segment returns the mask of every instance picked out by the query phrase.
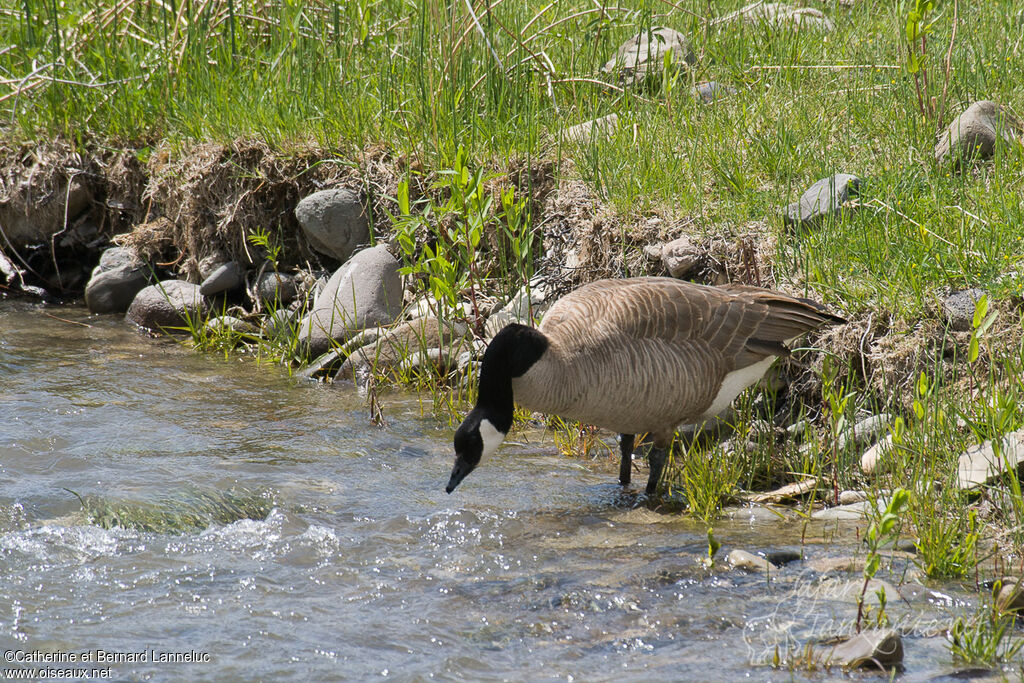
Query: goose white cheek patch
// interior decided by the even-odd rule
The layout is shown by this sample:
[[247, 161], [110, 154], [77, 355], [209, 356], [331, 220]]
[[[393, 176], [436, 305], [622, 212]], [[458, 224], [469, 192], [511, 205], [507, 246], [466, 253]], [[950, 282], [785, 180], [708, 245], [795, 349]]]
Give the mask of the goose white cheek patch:
[[498, 430], [487, 418], [481, 420], [479, 430], [483, 442], [482, 459], [490, 456], [501, 444], [505, 438], [506, 434]]

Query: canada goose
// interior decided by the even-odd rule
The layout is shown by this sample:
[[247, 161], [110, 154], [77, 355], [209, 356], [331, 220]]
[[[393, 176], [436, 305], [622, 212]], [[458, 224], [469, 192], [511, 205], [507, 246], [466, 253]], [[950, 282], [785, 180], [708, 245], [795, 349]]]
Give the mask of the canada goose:
[[537, 330], [517, 323], [506, 326], [493, 339], [482, 357], [477, 403], [454, 434], [456, 458], [446, 490], [450, 494], [469, 473], [501, 444], [513, 424], [513, 400], [531, 410], [550, 413], [621, 433], [620, 484], [629, 485], [634, 434], [649, 433], [653, 438], [646, 494], [656, 492], [668, 450], [678, 425], [697, 423], [721, 413], [742, 390], [759, 380], [777, 356], [789, 354], [786, 342], [823, 325], [846, 322], [812, 302], [765, 289], [738, 285], [711, 287], [659, 276], [614, 280], [604, 279], [583, 286], [554, 303]]

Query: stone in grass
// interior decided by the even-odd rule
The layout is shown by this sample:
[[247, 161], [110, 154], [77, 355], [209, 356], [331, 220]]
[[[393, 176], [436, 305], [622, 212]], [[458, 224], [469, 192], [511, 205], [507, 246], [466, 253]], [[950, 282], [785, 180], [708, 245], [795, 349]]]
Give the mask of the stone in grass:
[[987, 159], [992, 157], [997, 147], [1003, 144], [1013, 144], [1024, 138], [1024, 124], [1007, 109], [994, 101], [984, 100], [973, 103], [944, 130], [940, 135], [934, 151], [935, 158], [940, 162], [948, 160], [961, 161], [967, 159]]
[[131, 249], [126, 247], [115, 247], [103, 251], [99, 264], [94, 270], [85, 290], [85, 301], [91, 313], [124, 313], [128, 309], [138, 292], [147, 285], [151, 272], [148, 264]]
[[126, 314], [127, 320], [141, 327], [155, 331], [187, 333], [190, 322], [199, 320], [205, 313], [207, 308], [206, 302], [200, 293], [198, 285], [179, 280], [166, 280], [159, 283], [145, 287], [134, 298]]
[[837, 441], [837, 449], [842, 452], [849, 444], [863, 445], [873, 440], [880, 434], [885, 431], [893, 420], [891, 415], [883, 413], [866, 417], [854, 424], [852, 428], [845, 431], [840, 435]]
[[317, 251], [343, 262], [350, 257], [358, 246], [369, 241], [369, 230], [368, 213], [359, 193], [347, 188], [336, 188], [316, 192], [302, 199], [295, 208], [295, 215], [304, 234], [312, 247]]
[[973, 320], [976, 304], [987, 292], [983, 289], [975, 288], [951, 292], [942, 302], [942, 308], [943, 316], [950, 328], [955, 331], [970, 331], [973, 327]]
[[787, 206], [784, 213], [784, 222], [786, 226], [805, 229], [811, 229], [818, 226], [825, 217], [839, 213], [852, 196], [856, 196], [861, 181], [856, 175], [840, 173], [832, 176], [820, 179], [801, 195], [800, 200]]
[[274, 271], [268, 271], [259, 276], [255, 284], [254, 293], [262, 304], [273, 303], [278, 306], [286, 306], [296, 298], [298, 291], [294, 277]]
[[887, 471], [889, 456], [894, 449], [892, 435], [889, 434], [871, 447], [861, 455], [860, 464], [861, 471], [865, 474], [881, 473]]
[[855, 636], [835, 646], [828, 657], [830, 664], [837, 664], [847, 669], [851, 669], [864, 667], [869, 668], [890, 669], [901, 665], [903, 660], [903, 646], [900, 634], [894, 629], [865, 630]]
[[1010, 467], [1019, 471], [1024, 460], [1024, 429], [1004, 436], [1001, 441], [1001, 448], [997, 451], [991, 440], [972, 447], [960, 456], [958, 463], [957, 485], [963, 490], [974, 489], [996, 481], [1004, 475]]
[[737, 569], [742, 569], [746, 571], [767, 572], [773, 572], [777, 570], [777, 566], [770, 562], [765, 558], [740, 549], [734, 549], [728, 555], [726, 559], [730, 566]]
[[706, 103], [710, 104], [729, 96], [734, 95], [738, 92], [736, 88], [723, 84], [714, 81], [697, 83], [694, 89], [694, 95]]
[[664, 69], [666, 53], [671, 52], [671, 62], [674, 66], [688, 68], [697, 61], [687, 36], [671, 28], [659, 27], [641, 31], [623, 44], [602, 69], [604, 73], [617, 74], [621, 85], [631, 87], [640, 85], [650, 77], [661, 75]]
[[209, 319], [205, 326], [208, 331], [215, 333], [220, 333], [233, 332], [241, 334], [255, 334], [257, 330], [255, 326], [250, 323], [233, 316], [228, 315], [224, 315]]
[[333, 342], [344, 342], [361, 330], [394, 322], [402, 312], [403, 290], [398, 261], [381, 245], [358, 252], [335, 272], [315, 299], [310, 313], [303, 318], [299, 325], [298, 340], [310, 357], [314, 357], [326, 352]]
[[784, 3], [753, 2], [727, 17], [727, 19], [742, 17], [746, 23], [756, 25], [763, 25], [775, 28], [785, 27], [796, 30], [811, 29], [830, 33], [834, 28], [833, 24], [824, 13], [817, 9], [806, 7], [797, 7]]
[[540, 317], [549, 305], [548, 289], [540, 279], [535, 279], [529, 287], [525, 286], [510, 298], [508, 302], [489, 316], [484, 325], [484, 331], [487, 338], [492, 338], [506, 326], [511, 323], [531, 325], [533, 319]]
[[599, 137], [611, 137], [616, 131], [618, 124], [618, 115], [613, 113], [603, 117], [572, 126], [562, 131], [563, 140], [574, 142], [578, 144], [586, 144]]
[[203, 280], [200, 286], [200, 293], [204, 296], [211, 296], [236, 289], [244, 283], [244, 269], [235, 261], [229, 261], [218, 266]]
[[1011, 612], [1019, 612], [1024, 610], [1024, 589], [1019, 578], [1013, 577], [1004, 577], [996, 586], [995, 606], [999, 611], [1004, 613]]
[[701, 268], [706, 263], [706, 254], [687, 237], [683, 236], [661, 246], [660, 256], [661, 262], [672, 278], [685, 278]]
[[468, 330], [465, 325], [458, 323], [443, 324], [436, 318], [423, 318], [402, 323], [380, 335], [369, 342], [353, 350], [338, 372], [336, 379], [355, 379], [371, 369], [381, 372], [390, 372], [400, 368], [407, 372], [428, 366], [451, 368], [457, 366], [457, 358], [469, 347], [466, 338]]

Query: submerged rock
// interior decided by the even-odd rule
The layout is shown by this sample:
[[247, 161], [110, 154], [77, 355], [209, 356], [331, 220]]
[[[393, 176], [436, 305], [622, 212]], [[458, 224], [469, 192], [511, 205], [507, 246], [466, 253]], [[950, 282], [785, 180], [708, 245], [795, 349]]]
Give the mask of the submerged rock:
[[784, 213], [784, 224], [791, 227], [809, 229], [817, 227], [824, 218], [840, 213], [851, 197], [856, 195], [861, 181], [856, 175], [841, 173], [819, 180], [803, 193], [799, 201], [789, 204]]
[[362, 329], [391, 323], [401, 314], [403, 291], [398, 262], [382, 245], [358, 252], [334, 273], [314, 301], [311, 312], [300, 322], [298, 341], [305, 345], [310, 356], [317, 356], [327, 351], [333, 342], [343, 342]]
[[828, 657], [828, 661], [848, 669], [864, 667], [887, 669], [901, 665], [903, 658], [903, 646], [900, 634], [895, 629], [866, 630], [846, 641], [835, 646]]
[[208, 306], [200, 293], [198, 285], [179, 280], [167, 280], [146, 287], [138, 292], [127, 311], [126, 320], [146, 329], [180, 333], [188, 330], [171, 328], [187, 328], [190, 322], [196, 325]]
[[138, 292], [146, 286], [152, 273], [148, 264], [131, 249], [126, 247], [115, 247], [103, 251], [99, 264], [94, 270], [85, 290], [85, 301], [91, 313], [123, 313], [127, 311]]
[[992, 157], [997, 147], [1001, 145], [1017, 143], [1024, 137], [1024, 125], [1007, 109], [994, 101], [984, 100], [973, 103], [942, 132], [935, 147], [934, 156], [940, 162], [948, 160], [988, 159]]
[[727, 556], [727, 562], [734, 568], [748, 571], [769, 572], [777, 571], [778, 567], [763, 557], [751, 553], [740, 549], [734, 549]]
[[369, 229], [368, 212], [358, 192], [345, 188], [335, 188], [316, 192], [302, 199], [295, 208], [295, 215], [304, 234], [312, 247], [319, 252], [341, 261], [348, 259], [358, 246], [369, 242]]
[[660, 76], [665, 68], [666, 54], [671, 53], [671, 64], [676, 68], [688, 68], [697, 61], [687, 36], [671, 28], [660, 27], [641, 31], [622, 45], [602, 69], [603, 73], [618, 74], [619, 83], [627, 87], [638, 86], [652, 76]]

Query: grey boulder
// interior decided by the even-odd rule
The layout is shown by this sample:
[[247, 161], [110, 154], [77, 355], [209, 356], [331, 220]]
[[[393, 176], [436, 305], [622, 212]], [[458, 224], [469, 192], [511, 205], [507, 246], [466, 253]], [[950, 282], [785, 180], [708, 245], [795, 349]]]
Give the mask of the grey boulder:
[[671, 52], [671, 63], [676, 67], [688, 68], [696, 62], [696, 56], [687, 37], [674, 29], [661, 27], [641, 31], [623, 44], [601, 70], [605, 73], [618, 74], [619, 82], [625, 86], [638, 86], [651, 76], [660, 75], [664, 69], [666, 53]]
[[322, 291], [315, 298], [311, 312], [300, 322], [298, 340], [305, 345], [310, 356], [317, 356], [327, 351], [333, 342], [343, 342], [362, 329], [393, 323], [402, 312], [403, 291], [398, 262], [383, 245], [359, 251], [333, 274]]
[[133, 250], [125, 247], [114, 247], [103, 251], [99, 264], [94, 270], [85, 290], [85, 301], [91, 313], [124, 313], [128, 309], [138, 292], [147, 285], [150, 275], [149, 266]]
[[146, 329], [179, 332], [185, 330], [169, 328], [188, 328], [190, 323], [197, 324], [200, 317], [205, 314], [207, 307], [197, 285], [179, 280], [166, 280], [144, 288], [136, 295], [129, 308], [126, 317], [128, 321]]
[[856, 175], [841, 173], [819, 180], [803, 193], [799, 201], [791, 204], [786, 209], [784, 215], [784, 225], [808, 229], [816, 227], [825, 217], [839, 213], [851, 196], [856, 195], [861, 181]]
[[358, 192], [345, 188], [335, 188], [314, 193], [301, 200], [296, 207], [295, 214], [302, 230], [310, 244], [317, 251], [340, 261], [344, 261], [349, 258], [358, 246], [369, 242], [369, 230], [368, 213]]
[[235, 261], [229, 261], [219, 265], [205, 278], [200, 286], [200, 293], [204, 296], [211, 296], [236, 289], [244, 283], [244, 269]]
[[705, 264], [706, 254], [687, 237], [684, 236], [662, 245], [660, 252], [660, 259], [663, 266], [672, 278], [685, 278]]
[[273, 303], [279, 306], [285, 306], [292, 302], [297, 295], [297, 287], [294, 277], [274, 271], [269, 271], [259, 276], [255, 284], [255, 295], [262, 304]]
[[1002, 105], [990, 100], [984, 100], [973, 103], [944, 130], [940, 135], [933, 154], [938, 161], [991, 158], [999, 144], [1012, 144], [1024, 138], [1024, 125]]

